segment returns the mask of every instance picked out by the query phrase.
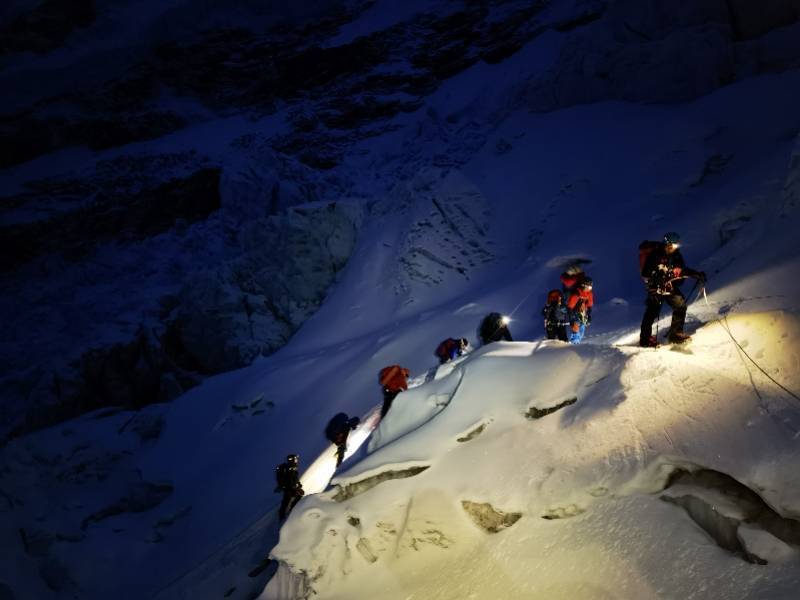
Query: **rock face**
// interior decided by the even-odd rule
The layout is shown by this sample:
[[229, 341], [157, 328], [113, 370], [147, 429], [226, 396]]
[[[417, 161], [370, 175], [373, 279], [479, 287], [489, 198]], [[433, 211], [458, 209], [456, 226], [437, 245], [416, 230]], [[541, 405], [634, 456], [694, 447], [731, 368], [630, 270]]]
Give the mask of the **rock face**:
[[337, 272], [343, 268], [355, 244], [357, 231], [348, 209], [334, 202], [319, 207], [290, 209], [286, 214], [254, 221], [242, 227], [238, 238], [243, 252], [241, 257], [232, 261], [211, 277], [204, 273], [198, 273], [187, 281], [178, 295], [179, 306], [174, 313], [174, 326], [177, 339], [186, 354], [202, 372], [216, 373], [250, 363], [255, 357], [271, 352], [285, 344], [289, 337], [320, 305]]
[[123, 158], [105, 162], [73, 178], [54, 178], [33, 184], [9, 200], [1, 221], [3, 256], [4, 310], [17, 316], [0, 345], [5, 370], [1, 377], [8, 400], [0, 415], [2, 437], [16, 435], [108, 405], [136, 408], [171, 399], [199, 382], [203, 375], [239, 367], [282, 346], [319, 304], [355, 245], [359, 211], [346, 204], [320, 201], [322, 185], [310, 168], [250, 143], [224, 168], [195, 153]]
[[800, 14], [796, 1], [784, 2], [777, 0], [757, 9], [746, 2], [715, 0], [664, 2], [660, 0], [618, 0], [609, 2], [602, 18], [572, 35], [564, 44], [557, 62], [544, 76], [532, 79], [524, 93], [525, 102], [534, 110], [547, 111], [573, 105], [606, 100], [622, 100], [647, 103], [680, 102], [697, 98], [737, 79], [759, 73], [797, 67], [800, 63], [800, 40], [797, 35], [797, 24]]
[[33, 8], [16, 15], [0, 29], [0, 56], [20, 52], [46, 53], [59, 47], [73, 30], [86, 27], [94, 21], [96, 13], [94, 0], [45, 0]]

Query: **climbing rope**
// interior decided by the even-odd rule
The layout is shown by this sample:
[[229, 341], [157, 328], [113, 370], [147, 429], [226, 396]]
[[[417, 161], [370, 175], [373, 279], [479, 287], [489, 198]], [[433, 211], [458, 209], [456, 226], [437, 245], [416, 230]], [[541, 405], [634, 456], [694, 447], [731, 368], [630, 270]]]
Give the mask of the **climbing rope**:
[[733, 342], [745, 357], [771, 381], [780, 388], [792, 397], [800, 402], [800, 397], [778, 381], [773, 377], [752, 358], [738, 341], [732, 333], [730, 326], [727, 320], [727, 314], [720, 319], [716, 319], [715, 322], [718, 322], [728, 334]]
[[[752, 358], [734, 336], [727, 320], [727, 313], [720, 318], [715, 319], [711, 322], [717, 322], [726, 332], [741, 353], [772, 382], [796, 400], [800, 401], [800, 396], [790, 390], [774, 378]], [[710, 308], [705, 285], [702, 285], [698, 294], [698, 300], [701, 293], [707, 307]], [[769, 298], [769, 296], [763, 298]]]

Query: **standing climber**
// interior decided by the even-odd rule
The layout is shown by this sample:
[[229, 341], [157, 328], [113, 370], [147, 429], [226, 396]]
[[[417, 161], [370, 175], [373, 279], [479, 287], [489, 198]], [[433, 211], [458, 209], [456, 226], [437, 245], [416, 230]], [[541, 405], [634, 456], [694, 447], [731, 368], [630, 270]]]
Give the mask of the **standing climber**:
[[457, 339], [451, 338], [447, 338], [438, 345], [435, 351], [436, 356], [439, 358], [440, 364], [444, 364], [453, 359], [464, 354], [469, 345], [468, 339], [464, 338]]
[[591, 324], [593, 301], [593, 281], [589, 276], [584, 276], [571, 292], [567, 299], [566, 306], [569, 312], [569, 324], [568, 341], [573, 344], [577, 344], [581, 342], [585, 334], [585, 328]]
[[553, 289], [548, 293], [546, 305], [542, 310], [546, 335], [548, 339], [558, 339], [565, 342], [568, 341], [567, 332], [567, 327], [569, 324], [569, 317], [567, 308], [563, 301], [563, 294], [557, 289]]
[[410, 374], [409, 370], [398, 365], [391, 365], [382, 369], [379, 374], [379, 382], [382, 387], [383, 395], [383, 404], [381, 414], [381, 419], [388, 413], [395, 398], [399, 393], [408, 389], [408, 385], [407, 380]]
[[355, 429], [360, 423], [360, 419], [357, 417], [350, 418], [346, 413], [337, 413], [329, 422], [325, 429], [325, 434], [327, 439], [336, 445], [337, 467], [341, 464], [344, 459], [347, 447], [347, 441], [350, 431]]
[[282, 520], [286, 518], [295, 505], [304, 494], [304, 491], [301, 484], [298, 471], [299, 456], [296, 454], [289, 454], [286, 458], [285, 462], [276, 467], [276, 472], [277, 486], [275, 491], [281, 491], [283, 496], [279, 511], [279, 518]]
[[507, 325], [510, 321], [509, 317], [504, 316], [496, 312], [492, 312], [485, 317], [481, 323], [479, 330], [479, 336], [483, 345], [503, 340], [508, 341], [513, 341]]
[[647, 290], [646, 309], [642, 320], [640, 334], [640, 347], [654, 347], [659, 344], [652, 334], [652, 326], [660, 313], [662, 302], [666, 302], [673, 310], [671, 323], [667, 336], [668, 341], [674, 343], [683, 343], [692, 338], [683, 331], [687, 308], [685, 299], [679, 288], [682, 280], [691, 277], [703, 283], [706, 279], [706, 273], [687, 268], [679, 250], [680, 238], [679, 233], [669, 232], [663, 236], [663, 242], [647, 241], [642, 242], [639, 247], [640, 263], [640, 273], [646, 285]]

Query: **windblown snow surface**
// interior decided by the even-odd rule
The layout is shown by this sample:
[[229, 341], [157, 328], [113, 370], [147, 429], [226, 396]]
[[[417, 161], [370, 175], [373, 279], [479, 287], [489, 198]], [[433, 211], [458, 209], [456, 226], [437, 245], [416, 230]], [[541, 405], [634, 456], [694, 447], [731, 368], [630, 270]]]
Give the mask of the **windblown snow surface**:
[[[399, 115], [394, 130], [364, 141], [342, 170], [357, 180], [351, 199], [365, 214], [357, 248], [321, 307], [282, 350], [244, 369], [211, 378], [171, 403], [133, 412], [94, 413], [11, 442], [2, 452], [0, 519], [1, 537], [21, 547], [0, 554], [0, 579], [21, 598], [246, 598], [259, 580], [246, 575], [270, 552], [278, 567], [260, 598], [375, 599], [496, 599], [796, 598], [800, 583], [800, 313], [800, 253], [796, 242], [800, 218], [800, 74], [796, 71], [739, 81], [689, 104], [644, 106], [610, 101], [533, 115], [523, 107], [524, 75], [559, 48], [554, 34], [547, 34], [499, 65], [477, 64], [441, 86], [418, 112]], [[644, 297], [637, 270], [637, 244], [672, 230], [681, 232], [686, 263], [709, 274], [707, 298], [693, 293], [686, 328], [695, 337], [689, 346], [640, 349], [636, 344]], [[579, 259], [595, 281], [594, 322], [578, 347], [542, 340], [541, 305], [566, 264]], [[490, 311], [509, 313], [515, 342], [491, 344], [437, 370], [433, 350], [446, 337], [467, 337], [475, 348], [479, 320]], [[280, 527], [272, 469], [290, 452], [299, 452], [307, 495]], [[330, 416], [340, 411], [363, 416], [363, 427], [351, 437], [351, 456], [334, 475], [333, 452], [321, 433]], [[378, 369], [394, 362], [410, 368], [414, 379], [377, 428]], [[209, 137], [189, 129], [171, 142], [200, 147]], [[670, 324], [665, 308], [659, 331]], [[464, 165], [449, 157], [471, 156]]]

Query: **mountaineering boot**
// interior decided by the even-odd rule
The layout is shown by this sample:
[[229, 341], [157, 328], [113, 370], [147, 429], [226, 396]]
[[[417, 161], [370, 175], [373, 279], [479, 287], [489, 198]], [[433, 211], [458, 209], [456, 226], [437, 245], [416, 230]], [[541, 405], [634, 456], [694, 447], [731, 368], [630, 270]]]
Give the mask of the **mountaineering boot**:
[[671, 333], [668, 337], [668, 341], [672, 343], [680, 344], [685, 343], [691, 340], [691, 336], [683, 332], [677, 332]]
[[652, 347], [654, 348], [658, 346], [656, 337], [652, 335], [645, 339], [640, 339], [639, 345], [642, 347]]

